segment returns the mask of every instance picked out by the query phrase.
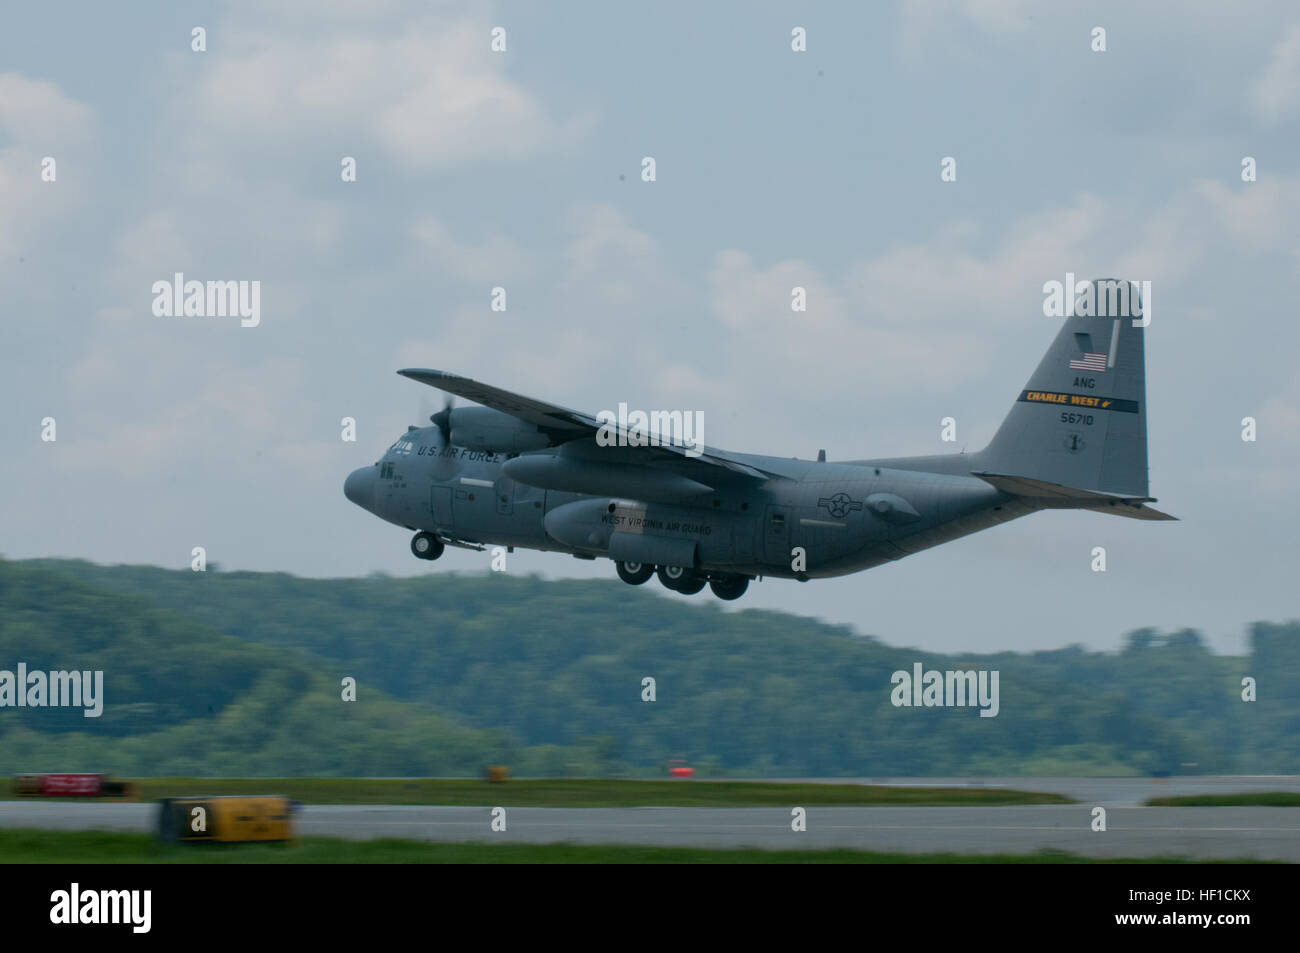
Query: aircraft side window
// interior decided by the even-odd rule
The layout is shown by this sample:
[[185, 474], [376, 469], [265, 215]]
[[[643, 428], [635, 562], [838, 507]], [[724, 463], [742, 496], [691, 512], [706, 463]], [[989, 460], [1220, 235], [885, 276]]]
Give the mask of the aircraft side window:
[[392, 479], [394, 475], [394, 470], [395, 464], [390, 461], [385, 463], [382, 465], [380, 475], [381, 479]]

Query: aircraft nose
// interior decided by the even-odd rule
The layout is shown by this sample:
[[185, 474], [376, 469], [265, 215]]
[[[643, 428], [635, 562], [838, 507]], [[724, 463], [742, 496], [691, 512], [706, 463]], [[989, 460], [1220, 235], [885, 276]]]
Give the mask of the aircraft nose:
[[368, 509], [373, 505], [374, 491], [374, 466], [358, 468], [350, 473], [344, 484], [344, 493], [347, 499], [357, 505]]

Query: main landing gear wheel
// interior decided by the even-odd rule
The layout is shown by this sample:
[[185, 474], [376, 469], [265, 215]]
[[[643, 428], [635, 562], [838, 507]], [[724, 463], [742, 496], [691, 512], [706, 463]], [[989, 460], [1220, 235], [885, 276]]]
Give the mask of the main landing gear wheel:
[[742, 576], [711, 580], [709, 584], [712, 591], [719, 599], [730, 601], [740, 598], [746, 591], [749, 583], [749, 578]]
[[686, 594], [693, 594], [700, 591], [705, 584], [705, 580], [697, 575], [692, 568], [677, 566], [659, 566], [657, 570], [659, 581], [668, 589]]
[[706, 586], [706, 579], [699, 576], [693, 576], [679, 583], [676, 591], [685, 595], [692, 595], [701, 591]]
[[616, 561], [616, 570], [621, 580], [631, 585], [640, 585], [647, 581], [655, 572], [655, 566], [641, 563], [624, 561]]
[[426, 560], [435, 560], [443, 554], [445, 546], [434, 534], [422, 531], [415, 534], [410, 543], [411, 551], [416, 557]]

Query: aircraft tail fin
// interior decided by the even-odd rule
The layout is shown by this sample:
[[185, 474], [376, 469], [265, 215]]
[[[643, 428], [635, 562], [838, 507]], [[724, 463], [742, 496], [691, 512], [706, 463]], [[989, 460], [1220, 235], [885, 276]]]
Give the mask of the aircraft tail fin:
[[[1053, 343], [1026, 384], [988, 447], [980, 455], [980, 472], [1004, 480], [1018, 478], [1037, 487], [1027, 494], [1038, 499], [1044, 485], [1077, 494], [1063, 505], [1112, 509], [1106, 500], [1125, 499], [1139, 505], [1149, 501], [1148, 482], [1144, 354], [1144, 308], [1134, 282], [1101, 279], [1078, 286], [1080, 294]], [[1084, 505], [1083, 490], [1102, 495], [1098, 507]], [[1128, 503], [1123, 515], [1136, 515]]]

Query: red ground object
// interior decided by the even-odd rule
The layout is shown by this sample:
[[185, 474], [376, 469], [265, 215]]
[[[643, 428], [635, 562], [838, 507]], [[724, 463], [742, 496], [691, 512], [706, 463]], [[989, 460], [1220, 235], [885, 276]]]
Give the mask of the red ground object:
[[43, 774], [27, 781], [30, 786], [35, 781], [33, 793], [39, 796], [64, 797], [84, 796], [89, 797], [100, 797], [103, 792], [105, 777], [100, 774]]
[[693, 777], [695, 773], [693, 768], [689, 767], [671, 767], [670, 772], [673, 777], [686, 778]]

